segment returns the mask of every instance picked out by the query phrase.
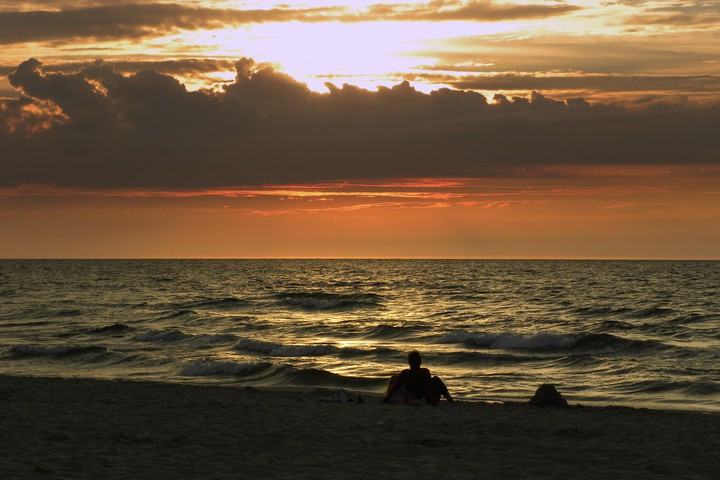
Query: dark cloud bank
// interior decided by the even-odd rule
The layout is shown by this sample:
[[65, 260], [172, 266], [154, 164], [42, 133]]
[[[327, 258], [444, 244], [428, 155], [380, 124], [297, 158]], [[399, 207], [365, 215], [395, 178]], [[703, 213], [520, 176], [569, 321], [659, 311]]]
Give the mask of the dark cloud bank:
[[592, 105], [580, 98], [557, 101], [535, 92], [529, 99], [498, 97], [493, 104], [475, 92], [441, 89], [428, 94], [417, 92], [407, 83], [371, 91], [347, 85], [340, 87], [328, 84], [329, 93], [318, 94], [290, 77], [244, 58], [237, 63], [237, 79], [220, 92], [189, 92], [175, 78], [150, 69], [126, 76], [98, 60], [73, 73], [44, 72], [36, 59], [23, 62], [9, 77], [12, 85], [24, 94], [20, 99], [0, 99], [0, 184], [4, 186], [37, 183], [82, 187], [202, 187], [350, 179], [405, 177], [474, 177], [530, 174], [541, 165], [720, 164], [720, 107], [682, 103], [658, 105], [640, 110], [627, 110], [609, 105]]

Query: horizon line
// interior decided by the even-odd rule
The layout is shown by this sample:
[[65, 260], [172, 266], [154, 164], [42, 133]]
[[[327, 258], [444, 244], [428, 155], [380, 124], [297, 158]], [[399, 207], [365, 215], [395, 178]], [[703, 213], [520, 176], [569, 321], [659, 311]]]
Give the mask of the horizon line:
[[25, 260], [39, 260], [58, 261], [62, 260], [81, 261], [154, 260], [158, 261], [165, 260], [172, 261], [195, 260], [218, 261], [228, 261], [235, 260], [239, 261], [254, 260], [335, 260], [342, 261], [355, 260], [406, 261], [417, 260], [450, 261], [573, 261], [697, 261], [718, 262], [720, 258], [692, 258], [680, 257], [676, 258], [664, 257], [649, 257], [641, 258], [619, 257], [430, 257], [330, 257], [299, 256], [295, 257], [214, 257], [206, 256], [170, 257], [149, 257], [0, 257], [0, 261]]

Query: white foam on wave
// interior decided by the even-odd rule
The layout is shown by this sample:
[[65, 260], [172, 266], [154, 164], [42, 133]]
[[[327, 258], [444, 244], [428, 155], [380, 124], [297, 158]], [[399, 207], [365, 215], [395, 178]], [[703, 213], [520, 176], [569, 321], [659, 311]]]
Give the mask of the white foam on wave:
[[225, 375], [235, 375], [240, 376], [247, 375], [266, 367], [269, 364], [253, 363], [227, 362], [221, 362], [210, 360], [195, 360], [180, 371], [182, 376], [202, 376]]

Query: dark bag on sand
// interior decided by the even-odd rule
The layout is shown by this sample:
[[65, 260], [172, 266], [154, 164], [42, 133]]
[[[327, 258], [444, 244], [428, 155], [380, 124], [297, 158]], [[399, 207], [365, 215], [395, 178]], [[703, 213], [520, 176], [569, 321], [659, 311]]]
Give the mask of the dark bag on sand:
[[528, 401], [528, 405], [541, 406], [564, 407], [568, 407], [568, 403], [552, 384], [542, 384], [536, 391], [533, 397]]

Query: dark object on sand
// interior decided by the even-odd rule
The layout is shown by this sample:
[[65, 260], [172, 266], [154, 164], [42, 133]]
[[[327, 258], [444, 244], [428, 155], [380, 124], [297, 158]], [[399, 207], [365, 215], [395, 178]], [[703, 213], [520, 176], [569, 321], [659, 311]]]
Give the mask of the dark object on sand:
[[530, 405], [545, 407], [545, 406], [554, 407], [568, 407], [568, 403], [564, 398], [557, 390], [555, 386], [551, 384], [542, 384], [536, 391], [533, 397], [529, 400], [527, 404]]

